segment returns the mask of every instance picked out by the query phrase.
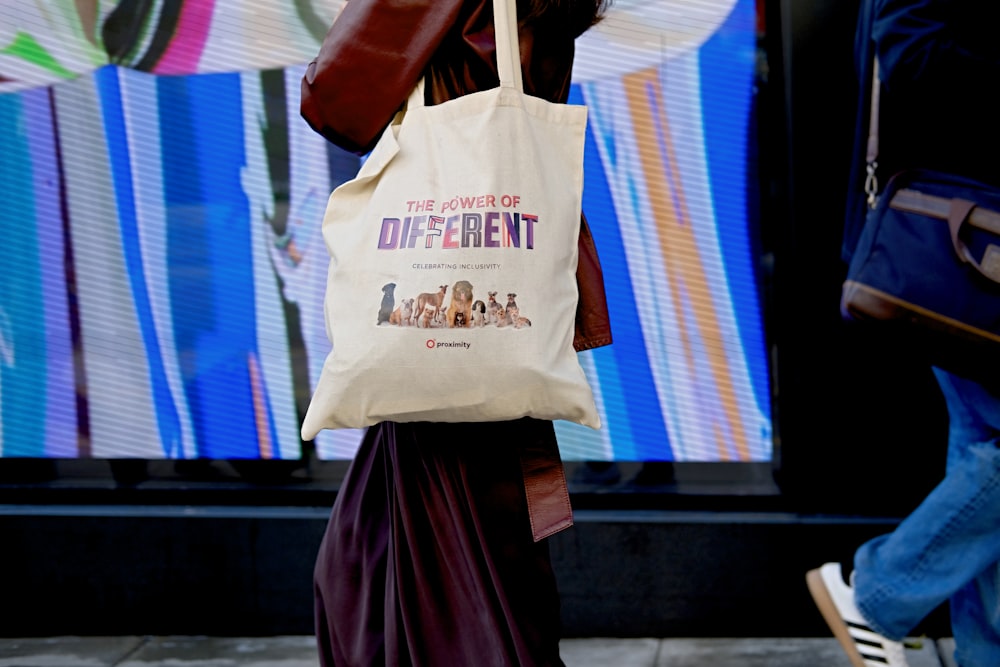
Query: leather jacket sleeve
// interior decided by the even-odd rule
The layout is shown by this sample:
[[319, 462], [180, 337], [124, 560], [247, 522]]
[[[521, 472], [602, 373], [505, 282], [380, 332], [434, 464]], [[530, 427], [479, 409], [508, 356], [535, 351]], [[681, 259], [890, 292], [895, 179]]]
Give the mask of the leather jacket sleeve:
[[586, 216], [582, 215], [578, 246], [577, 282], [579, 293], [573, 346], [577, 352], [610, 345], [613, 343], [609, 311], [602, 269], [592, 233]]
[[379, 0], [349, 0], [329, 30], [318, 56], [308, 67], [302, 81], [301, 115], [313, 129], [341, 148], [359, 154], [368, 152], [423, 73], [433, 55], [458, 16], [464, 0], [412, 0], [390, 4]]

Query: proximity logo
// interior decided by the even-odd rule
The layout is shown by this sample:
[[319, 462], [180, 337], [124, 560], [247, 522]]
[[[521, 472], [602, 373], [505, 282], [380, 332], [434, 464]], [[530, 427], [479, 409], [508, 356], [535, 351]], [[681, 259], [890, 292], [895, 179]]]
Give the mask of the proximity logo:
[[471, 343], [466, 341], [456, 341], [452, 342], [442, 341], [438, 341], [434, 339], [428, 339], [425, 344], [428, 350], [434, 350], [444, 348], [471, 349]]

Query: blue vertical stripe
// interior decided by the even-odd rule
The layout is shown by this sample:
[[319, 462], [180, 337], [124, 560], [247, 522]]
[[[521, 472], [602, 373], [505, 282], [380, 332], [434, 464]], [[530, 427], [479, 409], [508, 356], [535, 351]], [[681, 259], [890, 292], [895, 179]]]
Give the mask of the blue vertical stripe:
[[702, 47], [700, 52], [702, 100], [706, 153], [711, 181], [713, 205], [716, 211], [718, 236], [739, 333], [756, 402], [766, 417], [770, 414], [770, 386], [766, 347], [759, 296], [761, 285], [754, 262], [759, 259], [759, 241], [756, 214], [746, 196], [749, 188], [759, 187], [755, 163], [749, 160], [748, 145], [756, 141], [755, 128], [750, 124], [756, 53], [755, 33], [756, 15], [753, 0], [739, 0], [725, 22]]
[[0, 195], [4, 204], [0, 208], [0, 228], [3, 232], [0, 254], [0, 333], [3, 349], [0, 356], [0, 415], [3, 427], [3, 456], [28, 457], [44, 456], [44, 438], [40, 437], [45, 431], [47, 358], [44, 338], [41, 334], [45, 319], [41, 271], [37, 234], [40, 226], [34, 201], [31, 148], [25, 130], [23, 98], [17, 95], [0, 95], [0, 139], [3, 143], [0, 152]]
[[73, 348], [66, 279], [63, 214], [61, 204], [61, 182], [57, 161], [50, 91], [43, 88], [25, 92], [23, 98], [25, 113], [24, 124], [27, 131], [32, 165], [32, 183], [37, 221], [46, 221], [37, 226], [37, 238], [41, 268], [40, 272], [43, 310], [43, 334], [46, 348], [45, 391], [38, 401], [38, 409], [45, 414], [44, 450], [47, 457], [72, 457], [78, 455], [78, 430]]
[[179, 416], [168, 385], [147, 286], [145, 281], [132, 177], [133, 171], [123, 111], [118, 69], [109, 65], [95, 72], [94, 77], [100, 96], [107, 148], [112, 173], [119, 218], [118, 223], [128, 280], [146, 355], [150, 375], [149, 380], [154, 401], [158, 428], [164, 453], [168, 457], [183, 457]]
[[240, 80], [236, 73], [190, 77], [163, 77], [157, 80], [166, 207], [170, 285], [175, 338], [182, 361], [182, 373], [200, 455], [212, 458], [259, 458], [259, 446], [247, 356], [255, 351], [255, 314], [248, 203], [239, 178], [245, 163]]
[[[601, 162], [593, 126], [589, 124], [585, 149], [583, 208], [592, 229], [603, 269], [615, 344], [592, 352], [599, 379], [615, 460], [673, 460], [673, 455], [659, 403], [642, 332], [624, 246], [604, 168]], [[614, 160], [615, 150], [613, 135], [600, 137], [606, 144], [607, 154]], [[570, 103], [584, 104], [579, 85], [571, 88]]]

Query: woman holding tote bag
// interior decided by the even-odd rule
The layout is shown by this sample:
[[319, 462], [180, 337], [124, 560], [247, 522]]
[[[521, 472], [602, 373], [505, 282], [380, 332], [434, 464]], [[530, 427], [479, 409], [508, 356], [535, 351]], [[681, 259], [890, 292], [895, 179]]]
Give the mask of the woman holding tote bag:
[[[498, 423], [380, 423], [369, 427], [338, 493], [315, 565], [316, 630], [322, 667], [384, 665], [462, 666], [559, 665], [560, 606], [545, 537], [572, 525], [571, 508], [552, 422], [526, 418]], [[349, 0], [329, 31], [317, 59], [309, 65], [302, 84], [301, 114], [313, 129], [343, 149], [362, 155], [370, 150], [422, 76], [425, 82], [425, 105], [498, 86], [492, 0]], [[517, 0], [518, 32], [524, 92], [562, 104], [568, 99], [575, 38], [599, 20], [606, 0]], [[574, 346], [579, 351], [612, 343], [602, 275], [587, 222], [581, 219], [578, 274], [579, 299]]]

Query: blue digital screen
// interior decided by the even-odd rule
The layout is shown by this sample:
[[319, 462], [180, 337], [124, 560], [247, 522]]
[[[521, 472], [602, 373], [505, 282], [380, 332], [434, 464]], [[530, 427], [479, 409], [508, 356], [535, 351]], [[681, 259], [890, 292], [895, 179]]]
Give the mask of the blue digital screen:
[[[255, 3], [244, 0], [187, 0], [171, 3], [70, 3], [43, 0], [0, 8], [0, 402], [0, 457], [290, 459], [302, 457], [299, 423], [330, 347], [322, 307], [329, 258], [319, 230], [328, 194], [354, 175], [361, 160], [329, 145], [299, 117], [299, 83], [340, 3]], [[604, 423], [600, 431], [557, 421], [559, 442], [566, 460], [770, 461], [773, 453], [770, 390], [756, 231], [753, 109], [759, 29], [754, 0], [617, 0], [606, 19], [579, 39], [571, 101], [589, 107], [583, 204], [600, 252], [612, 317], [615, 345], [579, 353]], [[359, 430], [323, 431], [312, 444], [321, 460], [350, 459], [360, 439]]]

